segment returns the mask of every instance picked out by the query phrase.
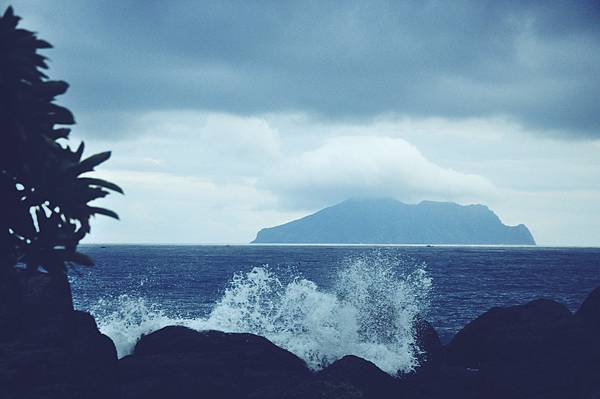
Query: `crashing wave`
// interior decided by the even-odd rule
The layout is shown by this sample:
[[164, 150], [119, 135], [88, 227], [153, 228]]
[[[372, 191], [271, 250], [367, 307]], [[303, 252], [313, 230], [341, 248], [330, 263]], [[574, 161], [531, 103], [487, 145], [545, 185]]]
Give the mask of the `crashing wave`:
[[208, 316], [204, 318], [173, 317], [156, 305], [149, 305], [145, 299], [122, 296], [110, 303], [100, 302], [91, 310], [97, 319], [100, 330], [113, 339], [120, 357], [130, 353], [140, 336], [168, 325], [182, 325], [198, 330], [214, 329], [230, 332], [247, 332], [263, 336], [304, 359], [310, 368], [317, 370], [346, 355], [352, 354], [368, 360], [390, 374], [412, 371], [417, 364], [418, 348], [416, 344], [414, 324], [416, 317], [427, 309], [431, 281], [423, 265], [398, 257], [390, 258], [372, 254], [348, 260], [338, 273], [332, 288], [325, 291], [313, 282], [298, 275], [288, 278], [278, 275], [267, 266], [257, 267], [246, 273], [239, 273], [234, 276], [221, 298], [216, 302]]

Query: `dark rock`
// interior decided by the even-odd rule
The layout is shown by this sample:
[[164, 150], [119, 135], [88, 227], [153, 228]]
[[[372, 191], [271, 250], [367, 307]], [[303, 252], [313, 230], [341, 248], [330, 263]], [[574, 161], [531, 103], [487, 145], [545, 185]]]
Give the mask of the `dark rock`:
[[2, 398], [62, 398], [97, 398], [114, 397], [118, 391], [116, 384], [117, 380], [117, 358], [115, 346], [109, 338], [99, 332], [94, 319], [87, 313], [73, 310], [70, 290], [66, 276], [60, 274], [30, 273], [20, 272], [11, 273], [10, 283], [2, 287], [1, 297], [6, 297], [11, 305], [17, 312], [4, 312], [0, 317], [9, 323], [0, 325], [2, 339], [0, 343], [0, 383]]
[[180, 326], [171, 326], [142, 337], [137, 344], [133, 354], [118, 361], [113, 341], [99, 332], [94, 318], [87, 313], [73, 310], [66, 276], [15, 272], [0, 282], [0, 351], [0, 399], [152, 398], [187, 397], [269, 399], [347, 399], [392, 398], [430, 399], [507, 399], [561, 399], [565, 398], [600, 399], [600, 289], [594, 290], [574, 316], [560, 303], [542, 299], [518, 306], [491, 309], [464, 327], [444, 349], [433, 326], [421, 319], [416, 320], [416, 337], [421, 365], [412, 373], [394, 378], [369, 361], [353, 356], [345, 356], [318, 373], [311, 373], [301, 359], [264, 338], [251, 334], [227, 333], [216, 331], [196, 331]]
[[281, 399], [363, 399], [368, 398], [356, 387], [349, 383], [343, 382], [330, 381], [314, 378], [305, 381], [305, 382], [292, 387], [276, 398]]
[[459, 332], [447, 347], [447, 359], [450, 365], [461, 367], [478, 374], [481, 381], [481, 395], [491, 398], [529, 398], [533, 397], [556, 398], [564, 398], [576, 391], [583, 355], [581, 344], [581, 331], [574, 322], [574, 318], [567, 308], [557, 302], [541, 299], [522, 305], [504, 308], [493, 308], [470, 323]]
[[584, 328], [588, 329], [592, 333], [600, 335], [600, 286], [593, 291], [585, 300], [575, 315], [576, 319], [581, 323]]
[[415, 322], [416, 336], [416, 342], [420, 351], [417, 355], [419, 363], [413, 372], [399, 376], [400, 390], [402, 397], [413, 398], [455, 398], [467, 399], [476, 397], [478, 380], [477, 375], [460, 367], [450, 367], [444, 364], [444, 348], [437, 333], [431, 324], [419, 317]]
[[482, 394], [482, 382], [479, 373], [462, 367], [450, 366], [442, 363], [433, 369], [418, 369], [415, 373], [411, 373], [405, 376], [400, 377], [399, 397], [415, 399], [479, 399], [486, 396]]
[[313, 376], [303, 361], [293, 354], [275, 345], [265, 338], [250, 334], [225, 333], [217, 331], [195, 331], [181, 326], [169, 326], [141, 338], [136, 347], [133, 355], [125, 357], [119, 361], [120, 377], [124, 398], [149, 398], [169, 396], [180, 397], [193, 397], [201, 393], [204, 397], [217, 398], [250, 397], [274, 397]]
[[0, 279], [0, 341], [12, 339], [20, 335], [22, 331], [32, 330], [41, 324], [57, 316], [73, 311], [73, 306], [70, 287], [66, 275], [62, 274], [33, 273], [13, 268], [3, 270]]
[[462, 367], [449, 366], [445, 364], [444, 353], [444, 348], [435, 329], [426, 321], [419, 318], [416, 322], [416, 341], [420, 350], [418, 357], [419, 364], [413, 372], [399, 376], [401, 397], [405, 397], [413, 399], [431, 399], [435, 398], [446, 399], [450, 398], [471, 399], [479, 398], [479, 375]]
[[61, 273], [52, 274], [46, 273], [31, 273], [23, 271], [17, 273], [19, 282], [21, 286], [22, 300], [23, 311], [28, 315], [34, 317], [42, 318], [46, 315], [54, 315], [69, 312], [73, 310], [73, 304], [70, 286], [66, 275]]
[[573, 319], [569, 310], [563, 305], [551, 300], [540, 299], [527, 304], [504, 308], [493, 308], [471, 322], [460, 331], [449, 344], [447, 350], [449, 362], [476, 369], [488, 361], [509, 360], [519, 359], [525, 353], [535, 350], [545, 350], [544, 343], [539, 341], [539, 337], [555, 338], [554, 334], [548, 333], [569, 325]]
[[[116, 383], [117, 360], [114, 345], [109, 338], [97, 332], [93, 335], [91, 331], [85, 336], [69, 336], [70, 341], [65, 340], [64, 344], [59, 345], [55, 344], [47, 345], [43, 342], [18, 342], [3, 345], [0, 349], [0, 356], [3, 360], [0, 366], [0, 385], [6, 388], [6, 398], [27, 398], [31, 397], [60, 398], [102, 398], [116, 395], [117, 390]], [[56, 396], [49, 394], [56, 391]]]
[[583, 344], [585, 348], [586, 357], [584, 361], [583, 371], [581, 376], [582, 384], [582, 397], [588, 399], [600, 399], [600, 287], [598, 287], [587, 297], [579, 309], [575, 314], [576, 321], [584, 333]]
[[322, 371], [318, 375], [318, 380], [330, 383], [344, 384], [347, 386], [353, 386], [366, 398], [380, 399], [397, 397], [399, 385], [398, 380], [381, 370], [374, 364], [366, 360], [356, 356], [348, 355], [336, 361]]
[[439, 365], [442, 359], [443, 353], [443, 346], [437, 332], [429, 322], [421, 318], [417, 318], [415, 322], [416, 342], [419, 352], [417, 355], [418, 364], [417, 369], [422, 371], [426, 368], [435, 367]]
[[20, 306], [21, 300], [20, 290], [17, 278], [16, 272], [11, 269], [0, 267], [0, 342], [7, 340], [13, 339], [18, 333], [17, 329], [21, 312]]

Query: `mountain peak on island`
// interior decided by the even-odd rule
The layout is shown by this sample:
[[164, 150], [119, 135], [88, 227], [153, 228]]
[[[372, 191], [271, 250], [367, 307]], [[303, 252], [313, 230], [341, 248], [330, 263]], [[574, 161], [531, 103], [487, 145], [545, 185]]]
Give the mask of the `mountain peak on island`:
[[417, 204], [407, 204], [391, 198], [352, 198], [302, 218], [274, 227], [261, 229], [253, 243], [352, 244], [444, 244], [467, 245], [536, 245], [533, 237], [525, 225], [510, 226], [504, 225], [498, 216], [486, 206], [481, 204], [465, 205], [449, 202], [423, 201]]

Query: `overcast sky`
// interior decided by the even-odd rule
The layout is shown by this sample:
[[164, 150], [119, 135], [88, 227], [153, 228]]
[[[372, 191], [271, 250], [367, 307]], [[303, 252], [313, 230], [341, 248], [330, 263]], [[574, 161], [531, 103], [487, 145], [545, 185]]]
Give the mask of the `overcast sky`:
[[425, 199], [488, 204], [506, 224], [526, 223], [540, 245], [600, 245], [600, 3], [596, 1], [362, 1], [269, 2], [135, 1], [46, 1], [18, 0], [12, 2], [25, 27], [34, 30], [56, 47], [44, 53], [51, 59], [50, 77], [68, 81], [72, 88], [58, 101], [72, 109], [77, 120], [72, 139], [85, 141], [89, 151], [113, 150], [113, 158], [97, 173], [120, 184], [127, 194], [102, 201], [121, 215], [121, 222], [97, 217], [88, 242], [218, 243], [248, 243], [260, 228], [279, 224], [351, 197], [392, 197], [411, 204]]

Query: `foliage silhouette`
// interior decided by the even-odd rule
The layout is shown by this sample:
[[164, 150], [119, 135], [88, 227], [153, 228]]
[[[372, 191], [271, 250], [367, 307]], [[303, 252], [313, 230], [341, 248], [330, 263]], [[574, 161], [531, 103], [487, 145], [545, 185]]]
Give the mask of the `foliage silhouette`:
[[0, 269], [23, 263], [32, 272], [40, 266], [52, 273], [64, 273], [67, 265], [76, 264], [90, 266], [94, 264], [89, 257], [77, 251], [77, 245], [90, 231], [90, 216], [100, 214], [118, 219], [117, 214], [110, 210], [90, 205], [90, 201], [107, 196], [110, 190], [123, 193], [120, 187], [108, 181], [83, 175], [91, 171], [110, 157], [110, 152], [104, 152], [82, 159], [84, 148], [83, 141], [75, 151], [64, 143], [68, 138], [71, 129], [64, 127], [75, 123], [72, 113], [66, 108], [54, 103], [55, 97], [64, 93], [68, 87], [67, 82], [50, 80], [43, 71], [47, 69], [46, 57], [38, 54], [37, 50], [51, 48], [50, 43], [38, 39], [35, 33], [17, 27], [20, 18], [15, 16], [11, 6], [0, 18], [0, 190], [1, 196], [2, 228], [0, 248]]

